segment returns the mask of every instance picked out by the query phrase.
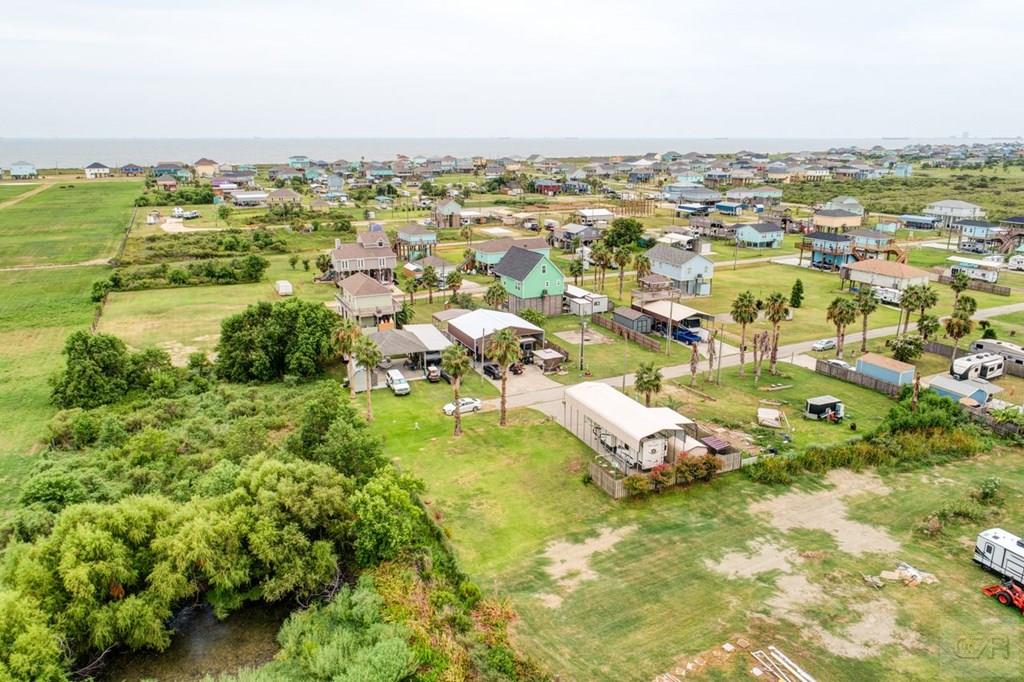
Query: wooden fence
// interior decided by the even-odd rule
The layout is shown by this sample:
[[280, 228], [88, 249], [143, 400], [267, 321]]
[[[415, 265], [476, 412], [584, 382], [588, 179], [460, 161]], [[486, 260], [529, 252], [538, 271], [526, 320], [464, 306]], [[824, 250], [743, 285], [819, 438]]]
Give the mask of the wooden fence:
[[989, 414], [982, 407], [977, 409], [964, 407], [964, 410], [973, 421], [984, 425], [1003, 437], [1017, 435], [1021, 435], [1024, 428], [1015, 424], [1009, 423], [999, 423]]
[[[1010, 287], [973, 279], [968, 280], [968, 289], [972, 290], [985, 292], [1003, 296], [1011, 296], [1012, 290]], [[952, 277], [941, 273], [938, 278], [939, 283], [950, 284], [952, 281]]]
[[[933, 341], [924, 344], [923, 349], [926, 352], [937, 354], [943, 357], [952, 358], [955, 347]], [[1024, 365], [1019, 365], [1008, 360], [1004, 364], [1004, 373], [1010, 376], [1024, 377]], [[959, 358], [972, 353], [969, 349], [961, 348], [957, 354]]]
[[589, 465], [589, 473], [593, 483], [602, 489], [614, 499], [617, 500], [627, 496], [623, 478], [617, 477], [604, 469], [595, 461], [591, 461]]
[[659, 341], [651, 338], [644, 334], [626, 327], [603, 315], [593, 315], [591, 318], [594, 324], [610, 331], [621, 337], [634, 342], [646, 349], [657, 352], [661, 350], [661, 346]]
[[896, 397], [902, 388], [895, 384], [877, 379], [855, 371], [831, 364], [824, 360], [818, 359], [814, 370], [818, 373], [871, 389], [885, 394], [891, 397]]

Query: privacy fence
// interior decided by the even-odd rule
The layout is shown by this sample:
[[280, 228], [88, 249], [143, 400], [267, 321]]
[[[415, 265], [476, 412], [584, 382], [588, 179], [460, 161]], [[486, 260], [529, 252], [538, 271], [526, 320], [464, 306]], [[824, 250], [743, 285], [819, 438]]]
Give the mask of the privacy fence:
[[660, 350], [661, 346], [659, 341], [651, 338], [642, 333], [638, 332], [616, 322], [608, 317], [601, 315], [593, 315], [591, 319], [598, 326], [608, 330], [621, 337], [634, 342], [647, 350], [656, 351]]
[[826, 361], [820, 359], [816, 360], [815, 372], [865, 387], [885, 394], [891, 397], [895, 397], [899, 394], [901, 387], [895, 384], [874, 378], [853, 370], [830, 364]]

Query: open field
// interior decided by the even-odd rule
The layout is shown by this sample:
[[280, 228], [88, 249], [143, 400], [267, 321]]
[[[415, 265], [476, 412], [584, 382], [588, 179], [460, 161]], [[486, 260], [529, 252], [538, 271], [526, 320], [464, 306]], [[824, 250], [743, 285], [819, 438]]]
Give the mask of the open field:
[[123, 234], [132, 210], [131, 205], [142, 183], [137, 181], [103, 182], [89, 183], [84, 181], [71, 185], [54, 185], [35, 195], [0, 210], [0, 267], [43, 264], [66, 264], [113, 257], [118, 241]]
[[20, 183], [18, 184], [0, 184], [0, 203], [12, 200], [38, 187], [38, 183], [26, 184]]
[[[433, 514], [447, 530], [467, 571], [486, 588], [510, 595], [520, 615], [515, 637], [520, 646], [565, 680], [648, 679], [740, 635], [760, 647], [775, 644], [820, 679], [874, 679], [895, 675], [914, 677], [1014, 675], [1021, 650], [1016, 647], [1020, 615], [980, 595], [979, 588], [993, 580], [971, 564], [967, 541], [977, 529], [968, 526], [932, 541], [920, 538], [912, 530], [923, 517], [996, 472], [1009, 492], [1003, 519], [1024, 511], [1018, 491], [1024, 484], [1024, 459], [1021, 452], [1001, 449], [970, 462], [909, 474], [832, 474], [828, 485], [809, 480], [787, 492], [752, 483], [736, 472], [702, 485], [617, 504], [579, 479], [590, 451], [555, 423], [532, 411], [514, 410], [509, 429], [497, 429], [495, 412], [466, 418], [466, 436], [451, 440], [448, 420], [428, 418], [446, 394], [433, 399], [416, 384], [414, 391], [428, 406], [381, 392], [375, 394], [376, 427], [385, 435], [388, 453], [427, 482], [426, 497]], [[859, 573], [875, 575], [903, 560], [937, 575], [941, 585], [910, 588], [894, 582], [878, 592], [864, 584]], [[1013, 641], [1011, 657], [965, 660], [957, 655], [957, 642], [981, 631]], [[800, 390], [862, 391], [824, 377], [800, 378]], [[749, 657], [712, 672], [715, 678], [729, 679], [751, 665]], [[739, 397], [728, 381], [717, 407]]]
[[89, 297], [92, 282], [110, 271], [102, 266], [65, 269], [58, 274], [54, 271], [0, 272], [0, 285], [6, 293], [0, 302], [0, 415], [0, 511], [10, 509], [18, 494], [17, 483], [31, 465], [34, 448], [45, 435], [47, 425], [55, 410], [49, 403], [48, 377], [61, 365], [61, 353], [66, 335], [72, 331], [88, 327], [93, 317], [94, 306]]

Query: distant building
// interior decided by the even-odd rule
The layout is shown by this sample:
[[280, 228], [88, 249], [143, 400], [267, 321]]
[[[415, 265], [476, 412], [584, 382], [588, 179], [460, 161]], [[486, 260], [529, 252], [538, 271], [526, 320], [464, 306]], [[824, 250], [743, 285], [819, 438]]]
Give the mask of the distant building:
[[906, 264], [879, 258], [869, 259], [849, 262], [842, 266], [841, 274], [843, 279], [863, 285], [904, 290], [913, 285], [921, 285], [928, 284], [930, 280], [929, 272]]
[[438, 202], [434, 207], [433, 215], [434, 225], [440, 228], [452, 228], [461, 226], [461, 222], [462, 206], [454, 199], [449, 197]]
[[301, 195], [297, 192], [289, 188], [280, 188], [270, 192], [267, 198], [267, 203], [272, 206], [289, 204], [293, 205], [297, 205], [301, 203]]
[[425, 255], [433, 255], [437, 242], [437, 234], [414, 222], [398, 228], [396, 235], [396, 250], [399, 257], [409, 260], [414, 260]]
[[84, 170], [86, 178], [91, 179], [105, 178], [110, 177], [111, 169], [107, 166], [99, 162], [95, 162], [87, 166], [86, 166]]
[[16, 180], [32, 179], [37, 177], [38, 173], [35, 165], [25, 161], [18, 161], [11, 164], [10, 169], [10, 175], [11, 179]]
[[288, 157], [288, 166], [294, 169], [303, 170], [311, 165], [311, 161], [308, 156], [298, 155]]
[[740, 246], [755, 248], [777, 248], [782, 245], [784, 234], [783, 228], [777, 224], [771, 223], [739, 224], [736, 229], [736, 240]]
[[497, 265], [511, 248], [515, 246], [539, 253], [550, 258], [550, 246], [544, 238], [534, 237], [535, 238], [520, 239], [504, 238], [491, 240], [479, 243], [475, 245], [474, 259], [479, 269], [489, 272]]
[[194, 166], [196, 177], [211, 178], [219, 172], [219, 166], [217, 162], [207, 158], [201, 158], [192, 165]]
[[137, 164], [127, 164], [120, 167], [119, 171], [122, 176], [140, 176], [145, 173], [145, 169], [141, 166]]
[[924, 215], [938, 218], [940, 226], [948, 228], [962, 220], [983, 220], [986, 216], [985, 211], [979, 206], [969, 202], [958, 200], [940, 200], [927, 205], [923, 210]]
[[821, 209], [832, 210], [844, 210], [857, 215], [862, 216], [866, 213], [862, 204], [854, 197], [846, 195], [842, 195], [833, 198], [823, 205]]
[[813, 219], [813, 223], [816, 228], [851, 228], [860, 227], [862, 223], [862, 215], [843, 209], [820, 209], [814, 213]]

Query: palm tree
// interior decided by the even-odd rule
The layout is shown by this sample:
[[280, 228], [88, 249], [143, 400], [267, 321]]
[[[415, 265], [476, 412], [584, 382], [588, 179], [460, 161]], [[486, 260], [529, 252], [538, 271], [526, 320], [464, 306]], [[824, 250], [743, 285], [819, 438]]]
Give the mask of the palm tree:
[[487, 356], [500, 366], [501, 373], [500, 426], [507, 426], [507, 379], [509, 366], [519, 360], [521, 355], [520, 341], [512, 328], [505, 328], [493, 334], [487, 349]]
[[419, 287], [419, 282], [414, 277], [410, 277], [401, 282], [400, 288], [404, 294], [408, 294], [410, 303], [413, 302], [415, 293]]
[[648, 256], [644, 253], [637, 253], [634, 258], [633, 265], [636, 272], [637, 281], [651, 274], [652, 270], [651, 262]]
[[590, 259], [595, 268], [595, 285], [598, 272], [600, 273], [600, 286], [603, 292], [606, 270], [611, 261], [611, 254], [608, 246], [603, 242], [598, 242], [591, 249]]
[[354, 349], [358, 339], [363, 335], [359, 326], [354, 320], [348, 318], [343, 318], [339, 324], [335, 333], [336, 342], [339, 355], [347, 358], [347, 373], [349, 381], [350, 396], [355, 397], [354, 366]]
[[451, 290], [453, 295], [457, 294], [463, 283], [463, 277], [461, 273], [456, 270], [452, 270], [445, 278], [445, 287]]
[[939, 298], [939, 294], [934, 288], [927, 284], [921, 286], [918, 294], [917, 309], [922, 317], [925, 315], [928, 309], [937, 305]]
[[622, 246], [616, 249], [612, 255], [612, 260], [618, 269], [619, 289], [619, 295], [621, 299], [623, 294], [625, 270], [631, 259], [630, 252], [627, 247]]
[[777, 374], [777, 359], [780, 336], [780, 328], [781, 322], [787, 318], [789, 312], [787, 299], [781, 292], [774, 292], [766, 298], [764, 304], [765, 316], [772, 326], [771, 351], [769, 370], [770, 374]]
[[922, 339], [927, 343], [939, 330], [941, 326], [938, 316], [926, 314], [920, 317], [916, 325], [917, 330]]
[[730, 315], [733, 322], [741, 326], [740, 363], [739, 375], [743, 376], [745, 369], [746, 337], [748, 324], [753, 324], [757, 319], [758, 315], [757, 300], [749, 290], [740, 293], [733, 301]]
[[920, 304], [922, 300], [922, 291], [923, 285], [910, 285], [904, 291], [899, 303], [901, 310], [901, 321], [903, 324], [903, 329], [902, 334], [906, 335], [908, 331], [911, 314], [912, 311], [920, 308]]
[[462, 226], [459, 233], [461, 238], [465, 240], [467, 245], [468, 246], [472, 244], [473, 234], [473, 230], [471, 225]]
[[380, 349], [372, 340], [365, 336], [360, 336], [353, 348], [353, 352], [357, 361], [364, 369], [366, 380], [367, 416], [367, 421], [373, 421], [372, 404], [372, 393], [371, 378], [376, 367], [383, 359], [383, 356]]
[[504, 287], [500, 281], [495, 281], [489, 286], [484, 295], [484, 303], [490, 307], [497, 309], [502, 307], [508, 302], [508, 294]]
[[952, 277], [950, 284], [951, 289], [953, 290], [955, 295], [954, 300], [954, 306], [957, 302], [961, 294], [970, 287], [970, 277], [963, 270], [958, 270]]
[[964, 295], [959, 298], [954, 307], [954, 315], [958, 314], [958, 313], [965, 317], [969, 318], [973, 316], [977, 310], [977, 301], [973, 297]]
[[584, 267], [582, 259], [577, 257], [569, 262], [568, 273], [574, 278], [574, 284], [578, 286], [580, 277], [582, 277], [584, 273]]
[[441, 353], [441, 363], [443, 370], [450, 376], [453, 395], [453, 403], [456, 407], [454, 414], [454, 437], [462, 435], [461, 420], [461, 413], [459, 406], [461, 383], [462, 378], [471, 371], [471, 364], [468, 356], [460, 345], [452, 344]]
[[432, 266], [428, 265], [423, 270], [420, 282], [428, 291], [428, 303], [433, 304], [433, 291], [441, 284], [435, 268]]
[[650, 407], [652, 395], [660, 392], [662, 387], [662, 376], [660, 370], [656, 368], [653, 362], [641, 363], [635, 373], [635, 389], [640, 393], [644, 394], [645, 398], [645, 406]]
[[870, 286], [861, 286], [854, 299], [854, 304], [858, 312], [862, 318], [862, 335], [861, 352], [867, 352], [868, 317], [877, 310], [878, 302]]
[[973, 321], [969, 317], [958, 312], [954, 312], [954, 314], [945, 320], [945, 331], [947, 335], [954, 339], [954, 348], [952, 358], [954, 361], [957, 357], [958, 347], [961, 339], [970, 334], [973, 329]]
[[837, 358], [842, 358], [845, 339], [846, 327], [855, 321], [858, 313], [857, 305], [851, 299], [843, 297], [836, 297], [831, 303], [827, 310], [827, 319], [835, 325], [836, 329], [836, 354]]

